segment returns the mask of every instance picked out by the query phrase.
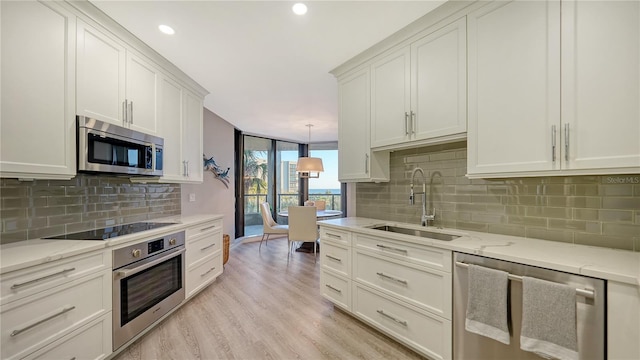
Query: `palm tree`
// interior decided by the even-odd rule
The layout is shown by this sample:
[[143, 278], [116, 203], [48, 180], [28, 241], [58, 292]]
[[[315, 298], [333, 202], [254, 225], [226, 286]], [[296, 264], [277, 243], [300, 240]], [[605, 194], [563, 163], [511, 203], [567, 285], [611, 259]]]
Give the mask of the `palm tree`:
[[258, 155], [266, 155], [266, 151], [244, 150], [244, 183], [245, 193], [262, 194], [264, 189], [266, 194], [267, 184], [267, 178], [268, 166], [264, 158]]

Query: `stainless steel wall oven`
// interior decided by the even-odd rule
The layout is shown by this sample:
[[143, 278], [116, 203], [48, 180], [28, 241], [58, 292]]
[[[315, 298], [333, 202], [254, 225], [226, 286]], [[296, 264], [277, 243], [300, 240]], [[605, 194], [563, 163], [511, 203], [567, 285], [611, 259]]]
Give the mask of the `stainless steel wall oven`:
[[184, 285], [185, 277], [184, 246], [185, 236], [183, 231], [156, 239], [114, 250], [113, 255], [113, 350], [117, 349], [166, 314], [185, 299], [185, 289]]

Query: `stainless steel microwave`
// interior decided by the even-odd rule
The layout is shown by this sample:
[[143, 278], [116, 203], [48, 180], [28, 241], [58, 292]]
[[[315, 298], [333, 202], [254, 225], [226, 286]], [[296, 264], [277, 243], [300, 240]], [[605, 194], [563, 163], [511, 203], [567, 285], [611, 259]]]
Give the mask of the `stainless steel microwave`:
[[163, 148], [164, 142], [162, 138], [83, 116], [77, 116], [77, 148], [78, 170], [84, 172], [155, 176], [163, 176]]

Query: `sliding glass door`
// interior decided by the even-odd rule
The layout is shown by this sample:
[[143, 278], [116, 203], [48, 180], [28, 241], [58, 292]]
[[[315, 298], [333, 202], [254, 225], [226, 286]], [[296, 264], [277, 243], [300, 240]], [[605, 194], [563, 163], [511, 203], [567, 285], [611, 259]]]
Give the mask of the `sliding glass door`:
[[279, 212], [287, 210], [289, 206], [299, 205], [300, 199], [299, 193], [300, 187], [300, 183], [296, 168], [297, 160], [299, 156], [299, 144], [281, 141], [275, 141], [276, 145], [276, 195], [274, 207], [276, 209], [276, 222], [283, 224], [287, 224], [287, 218], [277, 215]]
[[273, 176], [270, 158], [273, 153], [272, 140], [250, 136], [244, 136], [243, 165], [243, 181], [244, 235], [248, 236], [262, 234], [263, 224], [260, 211], [260, 204], [264, 202], [273, 203], [272, 181]]

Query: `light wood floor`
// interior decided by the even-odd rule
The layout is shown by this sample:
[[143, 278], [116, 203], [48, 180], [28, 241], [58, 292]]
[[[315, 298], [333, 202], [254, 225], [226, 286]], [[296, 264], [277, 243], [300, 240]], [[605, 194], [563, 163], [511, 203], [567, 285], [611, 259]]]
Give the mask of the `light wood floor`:
[[117, 356], [114, 360], [163, 359], [379, 359], [422, 359], [419, 355], [336, 308], [319, 294], [319, 260], [314, 265], [313, 254], [293, 252], [287, 262], [287, 243], [285, 237], [271, 241], [258, 252], [258, 242], [239, 244], [233, 247], [223, 273], [216, 281], [164, 321]]

